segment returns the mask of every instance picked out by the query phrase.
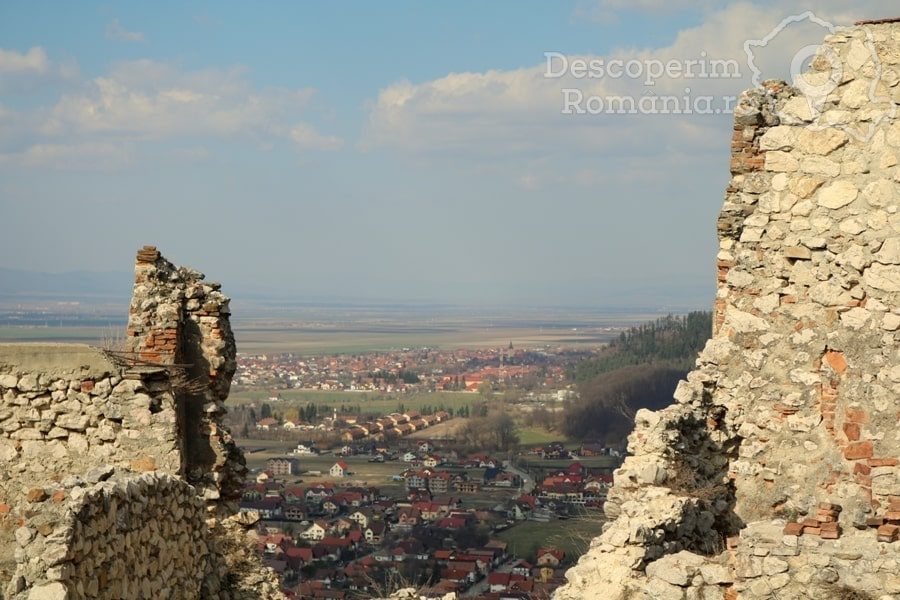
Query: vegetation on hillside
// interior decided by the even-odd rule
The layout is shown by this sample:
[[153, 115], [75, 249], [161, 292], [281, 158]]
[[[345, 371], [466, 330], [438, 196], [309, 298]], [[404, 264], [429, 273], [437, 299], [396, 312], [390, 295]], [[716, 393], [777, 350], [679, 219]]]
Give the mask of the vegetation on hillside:
[[602, 374], [627, 366], [661, 362], [676, 368], [689, 369], [697, 355], [711, 335], [712, 325], [712, 313], [708, 311], [696, 311], [683, 316], [667, 316], [650, 323], [635, 327], [623, 333], [596, 357], [582, 361], [573, 369], [572, 378], [579, 383], [584, 383]]
[[561, 422], [562, 431], [571, 438], [595, 440], [610, 446], [622, 446], [633, 425], [635, 413], [641, 408], [657, 410], [671, 404], [673, 392], [679, 380], [683, 379], [691, 367], [697, 354], [711, 335], [713, 315], [709, 312], [693, 312], [683, 316], [668, 316], [625, 332], [598, 356], [579, 363], [573, 370], [572, 377], [579, 385], [579, 398], [568, 405]]
[[673, 392], [678, 382], [686, 376], [687, 370], [664, 365], [645, 364], [627, 366], [600, 375], [580, 385], [580, 398], [569, 405], [563, 416], [563, 430], [568, 437], [595, 440], [610, 446], [620, 446], [633, 427], [635, 413], [641, 408], [657, 410], [671, 404]]

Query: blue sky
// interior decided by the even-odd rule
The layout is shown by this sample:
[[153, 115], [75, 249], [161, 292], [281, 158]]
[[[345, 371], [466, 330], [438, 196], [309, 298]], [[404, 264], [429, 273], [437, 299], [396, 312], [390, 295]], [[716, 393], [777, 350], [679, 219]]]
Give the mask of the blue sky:
[[[890, 2], [866, 2], [850, 10], [842, 3], [671, 1], [580, 0], [568, 2], [321, 2], [217, 3], [7, 2], [0, 5], [0, 208], [6, 228], [0, 239], [0, 267], [54, 272], [76, 270], [129, 271], [134, 249], [153, 242], [175, 262], [197, 266], [230, 288], [306, 299], [387, 300], [489, 304], [704, 306], [712, 302], [715, 220], [727, 180], [730, 115], [562, 115], [561, 87], [576, 86], [588, 93], [684, 94], [736, 95], [751, 84], [742, 49], [744, 39], [761, 38], [787, 16], [809, 8], [836, 25], [892, 13]], [[547, 51], [585, 57], [679, 60], [705, 55], [742, 61], [741, 78], [724, 81], [659, 81], [651, 90], [641, 81], [550, 79], [543, 76]], [[765, 72], [782, 77], [802, 39], [821, 40], [821, 27], [785, 33], [769, 49]]]

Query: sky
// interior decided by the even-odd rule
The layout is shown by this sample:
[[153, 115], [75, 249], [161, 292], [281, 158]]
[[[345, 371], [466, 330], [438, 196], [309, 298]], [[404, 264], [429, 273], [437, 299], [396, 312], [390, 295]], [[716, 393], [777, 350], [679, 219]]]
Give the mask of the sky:
[[[659, 0], [300, 2], [7, 2], [0, 10], [0, 267], [53, 273], [79, 270], [129, 272], [136, 248], [153, 243], [173, 262], [197, 267], [232, 291], [307, 301], [388, 301], [493, 305], [706, 307], [714, 295], [715, 222], [727, 183], [732, 101], [755, 82], [744, 42], [770, 39], [755, 50], [753, 64], [764, 78], [790, 78], [792, 59], [832, 29], [863, 18], [895, 16], [894, 1], [750, 2]], [[612, 112], [614, 98], [649, 98], [682, 100], [692, 114], [663, 114], [651, 102], [632, 115]], [[579, 59], [608, 66], [581, 78]], [[734, 65], [702, 78], [699, 64]], [[614, 75], [614, 61], [632, 64], [632, 73]], [[652, 69], [672, 61], [677, 67], [659, 76]], [[784, 24], [784, 20], [811, 10], [814, 17]]]

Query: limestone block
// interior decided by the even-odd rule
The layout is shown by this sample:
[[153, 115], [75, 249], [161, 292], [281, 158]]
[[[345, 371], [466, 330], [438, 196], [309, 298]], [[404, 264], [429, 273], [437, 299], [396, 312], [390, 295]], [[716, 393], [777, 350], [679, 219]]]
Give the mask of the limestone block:
[[28, 600], [69, 600], [69, 595], [65, 586], [59, 582], [54, 582], [48, 584], [37, 586], [30, 590], [28, 596]]
[[818, 205], [830, 209], [839, 209], [853, 202], [859, 196], [859, 190], [852, 182], [841, 180], [833, 183], [821, 189], [818, 193]]

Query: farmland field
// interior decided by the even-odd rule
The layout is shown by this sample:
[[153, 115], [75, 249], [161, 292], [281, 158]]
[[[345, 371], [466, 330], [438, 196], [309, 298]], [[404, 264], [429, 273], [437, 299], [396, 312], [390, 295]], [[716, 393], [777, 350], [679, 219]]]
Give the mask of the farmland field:
[[531, 427], [523, 427], [518, 429], [520, 444], [524, 446], [528, 446], [544, 444], [556, 441], [567, 445], [569, 441], [562, 432], [552, 432], [541, 428]]
[[508, 543], [510, 552], [533, 561], [537, 548], [550, 546], [565, 551], [567, 560], [584, 554], [592, 538], [600, 534], [603, 522], [602, 512], [596, 511], [585, 516], [566, 520], [553, 520], [546, 523], [531, 521], [521, 522], [498, 534], [499, 538]]
[[[511, 342], [517, 348], [546, 346], [595, 347], [611, 340], [624, 328], [660, 316], [650, 312], [633, 313], [569, 308], [483, 308], [444, 306], [356, 306], [326, 305], [316, 306], [257, 304], [234, 300], [232, 323], [239, 353], [293, 353], [301, 355], [341, 354], [391, 350], [405, 347], [460, 348], [504, 347]], [[0, 342], [76, 342], [102, 346], [106, 340], [123, 340], [128, 300], [121, 303], [93, 309], [90, 303], [74, 308], [50, 302], [4, 304], [0, 302]]]

